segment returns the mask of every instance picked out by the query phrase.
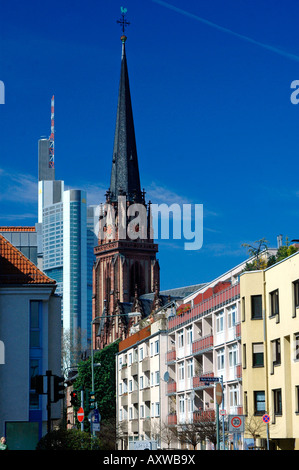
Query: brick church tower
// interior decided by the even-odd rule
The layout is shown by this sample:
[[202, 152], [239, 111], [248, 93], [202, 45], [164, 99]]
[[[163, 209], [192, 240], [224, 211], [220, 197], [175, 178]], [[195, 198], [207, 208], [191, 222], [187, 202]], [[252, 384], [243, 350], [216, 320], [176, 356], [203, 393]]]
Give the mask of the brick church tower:
[[123, 35], [121, 39], [122, 43], [121, 68], [117, 111], [110, 186], [106, 194], [106, 201], [101, 208], [98, 244], [95, 248], [96, 259], [93, 271], [93, 349], [101, 348], [119, 338], [124, 339], [127, 335], [132, 318], [128, 314], [132, 312], [139, 312], [135, 321], [148, 315], [149, 310], [145, 311], [140, 298], [143, 294], [154, 293], [151, 308], [158, 307], [160, 282], [159, 275], [159, 265], [156, 255], [159, 246], [154, 243], [151, 227], [151, 203], [145, 203], [145, 193], [141, 189], [131, 99], [125, 45], [127, 37]]

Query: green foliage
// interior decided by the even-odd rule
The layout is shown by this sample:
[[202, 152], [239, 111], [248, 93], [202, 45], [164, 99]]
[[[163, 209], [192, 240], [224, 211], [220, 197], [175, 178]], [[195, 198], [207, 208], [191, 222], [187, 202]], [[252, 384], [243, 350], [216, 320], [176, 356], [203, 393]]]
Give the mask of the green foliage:
[[252, 246], [245, 243], [241, 245], [248, 248], [248, 252], [251, 256], [255, 258], [252, 262], [247, 262], [245, 266], [244, 271], [251, 271], [256, 270], [265, 269], [286, 258], [299, 250], [295, 245], [289, 245], [288, 237], [286, 237], [285, 244], [278, 248], [276, 255], [270, 255], [268, 258], [260, 256], [263, 251], [267, 253], [268, 248], [267, 244], [268, 242], [263, 238], [255, 242], [258, 246]]
[[[103, 421], [115, 418], [116, 410], [116, 381], [115, 358], [116, 353], [118, 353], [118, 347], [119, 341], [116, 341], [103, 349], [95, 352], [94, 355], [94, 364], [100, 363], [101, 365], [97, 367], [94, 367], [94, 376], [95, 394], [97, 405]], [[91, 391], [92, 387], [91, 362], [91, 357], [88, 360], [80, 362], [78, 366], [78, 377], [74, 383], [73, 389], [77, 390], [83, 389]], [[89, 424], [87, 419], [85, 419], [87, 427]]]
[[41, 438], [37, 445], [36, 450], [98, 450], [102, 450], [101, 442], [99, 439], [92, 436], [88, 433], [73, 429], [71, 430], [60, 429], [58, 430], [52, 431]]

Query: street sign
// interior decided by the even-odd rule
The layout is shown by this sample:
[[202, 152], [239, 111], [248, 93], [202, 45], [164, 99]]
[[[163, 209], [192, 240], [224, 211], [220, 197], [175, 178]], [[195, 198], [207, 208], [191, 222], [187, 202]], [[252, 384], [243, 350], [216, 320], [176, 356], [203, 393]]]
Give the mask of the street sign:
[[220, 409], [219, 412], [220, 416], [225, 416], [226, 414], [226, 410], [224, 409]]
[[81, 407], [80, 407], [77, 413], [77, 418], [79, 422], [83, 422], [84, 418], [84, 409]]
[[268, 423], [270, 420], [270, 416], [268, 414], [264, 414], [262, 418], [265, 423]]
[[229, 426], [229, 432], [239, 433], [244, 432], [244, 416], [242, 415], [229, 415], [229, 420], [228, 418]]
[[93, 432], [94, 431], [100, 432], [100, 426], [101, 416], [98, 409], [94, 409], [89, 413], [88, 418], [88, 419], [91, 424]]
[[200, 381], [207, 382], [205, 383], [212, 382], [219, 382], [219, 378], [217, 377], [206, 377], [202, 376], [201, 378], [200, 376]]

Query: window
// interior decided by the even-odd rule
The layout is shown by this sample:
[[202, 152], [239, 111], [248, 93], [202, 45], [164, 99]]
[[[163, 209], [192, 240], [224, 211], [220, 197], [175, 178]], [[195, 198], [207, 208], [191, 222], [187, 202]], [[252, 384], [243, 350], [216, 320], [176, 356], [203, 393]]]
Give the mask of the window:
[[260, 295], [255, 295], [251, 296], [251, 319], [262, 319], [262, 296]]
[[179, 380], [184, 380], [184, 362], [181, 362], [178, 364], [179, 368]]
[[270, 316], [274, 316], [279, 314], [279, 300], [278, 289], [270, 293]]
[[264, 347], [263, 343], [253, 343], [252, 346], [252, 366], [255, 367], [263, 367], [264, 365]]
[[295, 404], [296, 408], [294, 409], [296, 409], [296, 413], [299, 413], [299, 386], [296, 386], [295, 389], [295, 400], [296, 400]]
[[235, 326], [236, 322], [236, 307], [235, 305], [228, 309], [228, 328], [233, 328]]
[[157, 402], [155, 404], [155, 416], [158, 417], [160, 416], [160, 404], [161, 403]]
[[187, 362], [187, 378], [189, 379], [193, 378], [193, 359], [189, 359]]
[[33, 348], [40, 348], [41, 346], [41, 335], [40, 314], [40, 301], [30, 301], [30, 347]]
[[263, 391], [254, 391], [254, 414], [257, 415], [261, 415], [265, 414], [265, 392]]
[[155, 384], [158, 385], [159, 385], [160, 378], [159, 373], [159, 371], [156, 371], [155, 374]]
[[246, 369], [246, 344], [243, 344], [243, 350], [242, 363], [243, 369]]
[[155, 350], [154, 348], [155, 354], [159, 354], [159, 340], [156, 340], [154, 344]]
[[132, 392], [133, 388], [133, 382], [131, 378], [129, 381], [129, 392]]
[[179, 411], [182, 415], [185, 411], [185, 400], [183, 395], [180, 395], [179, 400]]
[[140, 405], [140, 418], [144, 418], [145, 414], [144, 416], [144, 405]]
[[142, 361], [144, 357], [144, 351], [142, 346], [139, 351], [139, 357], [140, 361]]
[[144, 376], [140, 376], [140, 389], [143, 389], [144, 387]]
[[224, 327], [224, 311], [222, 311], [216, 315], [216, 333], [219, 333], [223, 331]]
[[274, 415], [277, 416], [282, 415], [282, 402], [281, 389], [275, 389], [277, 390], [273, 390], [274, 411]]
[[132, 353], [129, 353], [128, 358], [128, 364], [131, 365], [132, 363]]
[[238, 387], [235, 385], [229, 387], [229, 402], [231, 407], [237, 407], [239, 403], [239, 396]]
[[133, 418], [133, 409], [131, 406], [129, 409], [129, 419], [132, 420]]
[[297, 333], [293, 336], [295, 336], [295, 342], [294, 347], [295, 345], [294, 349], [295, 355], [294, 359], [297, 360], [295, 361], [299, 360], [299, 333]]
[[119, 383], [119, 395], [122, 395], [122, 383]]
[[280, 339], [278, 339], [271, 341], [272, 357], [272, 366], [276, 366], [281, 364], [281, 354]]
[[296, 316], [296, 309], [299, 308], [299, 280], [297, 280], [293, 282], [293, 286], [294, 302], [294, 311], [293, 316]]
[[187, 339], [187, 343], [188, 345], [192, 344], [192, 338], [193, 336], [192, 327], [190, 327], [186, 329]]
[[[38, 409], [40, 408], [40, 404], [39, 395], [34, 391], [36, 390], [30, 390], [30, 400], [29, 405], [30, 409]], [[32, 378], [39, 374], [39, 372], [40, 364], [38, 359], [30, 359], [30, 377]]]
[[237, 345], [234, 345], [230, 347], [229, 350], [228, 355], [229, 353], [229, 367], [233, 367], [237, 365], [237, 360], [238, 354]]
[[242, 321], [245, 321], [245, 297], [242, 297], [241, 304], [241, 309]]
[[224, 369], [224, 348], [223, 348], [217, 351], [217, 367], [218, 371]]
[[119, 420], [122, 421], [123, 419], [123, 411], [121, 408], [119, 411]]
[[183, 348], [184, 346], [184, 333], [182, 329], [178, 334], [178, 346], [179, 348]]

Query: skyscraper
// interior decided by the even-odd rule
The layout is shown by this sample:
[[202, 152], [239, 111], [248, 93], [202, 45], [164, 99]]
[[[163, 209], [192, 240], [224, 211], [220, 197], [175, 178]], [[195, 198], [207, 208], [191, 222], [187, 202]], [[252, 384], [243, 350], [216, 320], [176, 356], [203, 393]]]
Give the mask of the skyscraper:
[[90, 274], [88, 280], [88, 268], [92, 272], [94, 240], [93, 234], [94, 208], [87, 208], [87, 195], [85, 191], [77, 189], [65, 190], [64, 181], [55, 179], [53, 144], [54, 138], [54, 110], [52, 105], [51, 114], [51, 138], [47, 139], [43, 138], [38, 141], [38, 220], [37, 229], [39, 237], [39, 259], [42, 259], [42, 268], [45, 273], [57, 282], [57, 292], [62, 298], [62, 325], [64, 332], [69, 332], [71, 344], [77, 348], [81, 340], [81, 350], [85, 350], [90, 340], [90, 333], [92, 292]]

